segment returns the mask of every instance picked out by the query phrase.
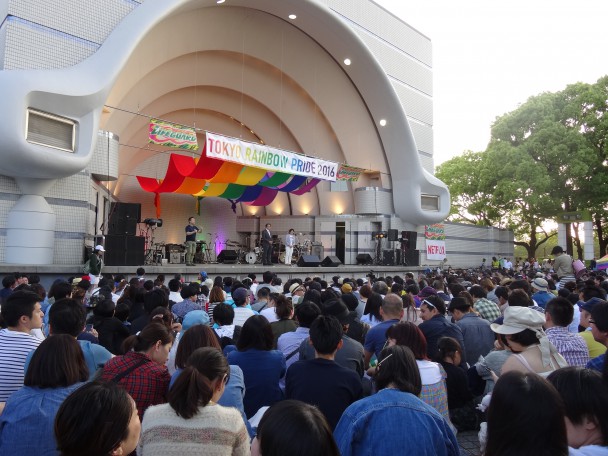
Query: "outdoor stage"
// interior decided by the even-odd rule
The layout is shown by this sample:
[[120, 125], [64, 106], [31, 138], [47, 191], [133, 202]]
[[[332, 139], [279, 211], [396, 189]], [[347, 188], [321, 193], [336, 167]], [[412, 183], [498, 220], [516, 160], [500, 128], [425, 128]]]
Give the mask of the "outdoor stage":
[[[424, 267], [365, 265], [340, 265], [336, 267], [304, 267], [280, 265], [276, 264], [270, 267], [256, 264], [230, 264], [206, 263], [188, 267], [184, 264], [150, 265], [144, 265], [145, 277], [154, 280], [158, 274], [164, 274], [167, 282], [177, 273], [181, 274], [186, 282], [196, 280], [199, 273], [204, 270], [212, 279], [216, 276], [230, 276], [240, 279], [245, 277], [250, 273], [255, 273], [258, 281], [261, 281], [263, 272], [270, 269], [285, 281], [292, 278], [318, 277], [331, 282], [332, 277], [338, 275], [342, 277], [363, 278], [372, 271], [376, 277], [391, 275], [402, 275], [406, 272], [416, 273], [424, 270]], [[82, 276], [82, 265], [19, 265], [1, 264], [0, 269], [0, 276], [18, 271], [27, 275], [38, 274], [41, 278], [41, 282], [48, 289], [54, 280], [59, 277], [68, 278], [74, 276]], [[104, 266], [101, 273], [118, 274], [123, 274], [130, 278], [136, 275], [137, 266]]]

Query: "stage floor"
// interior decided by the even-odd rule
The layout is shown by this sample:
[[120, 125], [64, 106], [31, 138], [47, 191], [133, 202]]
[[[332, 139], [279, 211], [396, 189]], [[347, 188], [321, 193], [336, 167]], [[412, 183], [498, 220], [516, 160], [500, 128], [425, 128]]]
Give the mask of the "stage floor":
[[[159, 274], [165, 274], [167, 281], [177, 273], [181, 273], [186, 281], [195, 281], [200, 272], [204, 271], [212, 278], [216, 276], [230, 276], [238, 278], [244, 278], [250, 273], [256, 273], [259, 282], [264, 271], [269, 270], [275, 273], [284, 280], [317, 276], [330, 281], [333, 276], [338, 275], [342, 277], [365, 278], [367, 274], [373, 271], [376, 277], [391, 275], [402, 275], [406, 272], [412, 272], [416, 273], [425, 269], [421, 267], [397, 266], [365, 265], [340, 265], [336, 267], [303, 267], [282, 265], [264, 266], [260, 264], [233, 264], [206, 263], [188, 267], [184, 264], [150, 265], [143, 265], [146, 272], [145, 277], [153, 280]], [[19, 265], [1, 264], [0, 269], [0, 276], [18, 271], [25, 274], [39, 274], [44, 283], [48, 283], [51, 278], [77, 276], [83, 275], [81, 265]], [[136, 275], [137, 266], [104, 266], [101, 273], [123, 274], [130, 278]]]

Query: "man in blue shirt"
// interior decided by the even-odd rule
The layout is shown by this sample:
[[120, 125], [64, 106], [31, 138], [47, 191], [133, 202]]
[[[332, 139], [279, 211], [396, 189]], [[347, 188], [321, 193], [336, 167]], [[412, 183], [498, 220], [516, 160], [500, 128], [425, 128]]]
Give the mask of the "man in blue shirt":
[[552, 299], [556, 296], [548, 291], [548, 283], [545, 279], [537, 277], [531, 283], [531, 288], [537, 291], [532, 295], [532, 299], [536, 302], [536, 304], [544, 309], [546, 308], [546, 304]]
[[386, 343], [386, 332], [389, 327], [399, 322], [403, 316], [404, 312], [403, 307], [403, 301], [399, 295], [392, 293], [388, 293], [384, 299], [380, 311], [383, 321], [369, 330], [365, 337], [364, 350], [364, 360], [365, 368], [368, 369], [372, 354], [378, 356]]

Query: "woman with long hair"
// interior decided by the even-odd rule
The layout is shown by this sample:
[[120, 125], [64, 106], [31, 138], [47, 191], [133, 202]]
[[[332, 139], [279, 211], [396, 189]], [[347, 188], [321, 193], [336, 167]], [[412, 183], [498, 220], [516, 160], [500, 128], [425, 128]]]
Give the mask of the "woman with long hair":
[[185, 456], [207, 454], [222, 456], [249, 454], [249, 437], [243, 419], [237, 410], [217, 404], [223, 393], [230, 374], [228, 362], [218, 348], [205, 347], [196, 349], [190, 356], [186, 366], [180, 374], [169, 393], [168, 403], [151, 407], [146, 411], [142, 424], [142, 432], [137, 454], [141, 456], [162, 454], [167, 455], [173, 454]]
[[[455, 456], [460, 454], [458, 443], [454, 434], [448, 424], [437, 411], [423, 402], [419, 398], [422, 387], [420, 375], [413, 353], [408, 347], [396, 345], [382, 349], [374, 378], [379, 392], [349, 405], [343, 414], [334, 432], [334, 436], [342, 456], [353, 456], [374, 454], [383, 455], [394, 455], [398, 454]], [[409, 438], [394, 428], [396, 422], [400, 429], [413, 429], [416, 435]]]
[[228, 353], [228, 360], [230, 364], [239, 366], [243, 371], [246, 390], [244, 405], [246, 416], [250, 419], [262, 406], [269, 406], [283, 399], [283, 394], [279, 386], [280, 379], [285, 375], [286, 369], [285, 357], [281, 351], [273, 350], [273, 337], [271, 328], [267, 319], [260, 315], [255, 315], [248, 318], [244, 324], [236, 346], [237, 350]]
[[382, 295], [372, 292], [368, 298], [365, 307], [361, 321], [368, 324], [372, 327], [383, 321], [383, 319], [380, 313], [380, 309], [382, 305], [383, 299]]
[[487, 413], [487, 439], [484, 456], [567, 456], [568, 452], [563, 402], [555, 388], [537, 374], [530, 372], [511, 371], [501, 375], [494, 388]]
[[413, 322], [401, 322], [391, 326], [386, 332], [387, 340], [387, 346], [399, 345], [408, 347], [413, 353], [420, 373], [422, 385], [420, 397], [423, 401], [434, 408], [451, 424], [448, 405], [448, 396], [446, 386], [446, 382], [447, 374], [440, 364], [429, 360], [427, 356], [427, 344], [425, 336], [419, 328]]
[[74, 337], [64, 334], [47, 337], [34, 352], [24, 379], [24, 386], [10, 396], [0, 417], [0, 454], [11, 455], [40, 454], [56, 454], [56, 443], [52, 433], [56, 413], [64, 399], [87, 381], [89, 375], [82, 351]]
[[135, 401], [140, 417], [143, 417], [145, 410], [151, 405], [166, 403], [166, 396], [170, 380], [166, 365], [170, 349], [173, 342], [173, 334], [164, 324], [157, 322], [150, 322], [139, 334], [128, 337], [123, 344], [124, 355], [115, 357], [108, 361], [102, 370], [101, 379], [114, 382], [125, 388]]
[[140, 422], [134, 401], [125, 390], [112, 382], [90, 382], [79, 388], [67, 397], [60, 407], [55, 418], [54, 432], [60, 456], [104, 456], [127, 455], [135, 451], [140, 435]]

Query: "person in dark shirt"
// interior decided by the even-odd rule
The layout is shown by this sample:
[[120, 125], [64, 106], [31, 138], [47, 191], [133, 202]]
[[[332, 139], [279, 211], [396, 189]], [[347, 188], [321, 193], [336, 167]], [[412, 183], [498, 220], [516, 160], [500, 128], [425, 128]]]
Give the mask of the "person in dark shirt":
[[93, 315], [90, 321], [98, 334], [99, 344], [115, 355], [123, 354], [122, 347], [122, 343], [130, 334], [129, 329], [118, 319], [114, 316], [115, 310], [115, 305], [111, 298], [106, 298], [98, 304], [93, 310]]
[[336, 352], [343, 346], [342, 336], [343, 332], [342, 326], [336, 317], [320, 315], [310, 326], [310, 341], [315, 350], [315, 359], [298, 361], [288, 368], [286, 379], [286, 399], [296, 399], [317, 406], [326, 417], [330, 426], [334, 429], [342, 414], [348, 406], [362, 397], [363, 391], [361, 381], [357, 373], [350, 369], [338, 365], [334, 360]]

